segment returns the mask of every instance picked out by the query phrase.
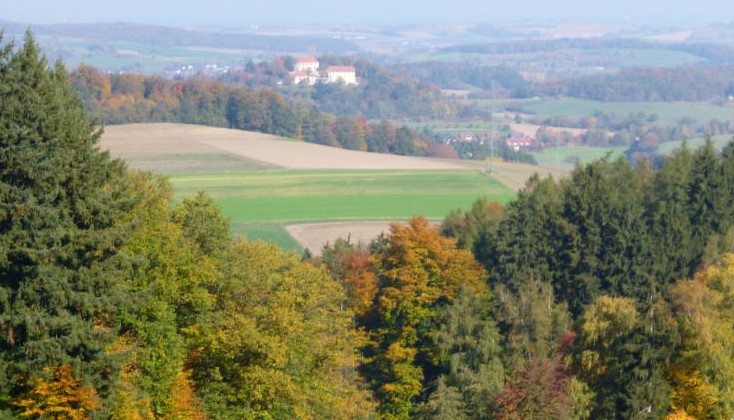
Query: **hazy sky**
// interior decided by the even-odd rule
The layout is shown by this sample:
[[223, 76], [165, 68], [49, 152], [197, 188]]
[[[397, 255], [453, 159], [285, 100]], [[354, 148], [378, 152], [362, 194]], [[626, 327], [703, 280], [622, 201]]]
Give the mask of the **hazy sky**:
[[728, 0], [585, 0], [550, 0], [498, 1], [476, 0], [309, 0], [288, 1], [276, 0], [204, 0], [198, 1], [180, 0], [3, 0], [0, 6], [0, 20], [37, 23], [120, 21], [185, 26], [210, 25], [225, 26], [284, 23], [382, 23], [387, 24], [404, 23], [487, 22], [532, 19], [549, 19], [588, 20], [612, 22], [631, 21], [637, 23], [726, 23], [734, 21], [734, 1]]

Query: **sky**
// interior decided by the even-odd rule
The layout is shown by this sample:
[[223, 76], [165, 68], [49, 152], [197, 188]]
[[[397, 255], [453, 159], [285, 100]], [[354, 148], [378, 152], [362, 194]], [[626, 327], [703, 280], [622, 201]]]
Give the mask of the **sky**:
[[0, 20], [27, 23], [131, 22], [181, 26], [238, 26], [258, 24], [292, 24], [296, 23], [351, 24], [365, 23], [384, 24], [471, 23], [486, 23], [522, 20], [559, 20], [649, 24], [734, 23], [734, 1], [728, 0], [585, 0], [556, 0], [552, 1], [534, 0], [510, 1], [475, 0], [315, 0], [284, 1], [280, 0], [202, 0], [198, 1], [182, 0], [3, 0], [0, 6]]

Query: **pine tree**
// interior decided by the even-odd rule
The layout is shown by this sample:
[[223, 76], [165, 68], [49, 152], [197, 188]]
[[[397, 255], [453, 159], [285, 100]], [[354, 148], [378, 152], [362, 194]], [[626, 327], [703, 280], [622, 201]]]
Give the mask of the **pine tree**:
[[[489, 313], [491, 305], [488, 293], [479, 293], [467, 286], [460, 290], [452, 303], [442, 309], [439, 321], [440, 326], [435, 333], [434, 337], [444, 372], [437, 381], [436, 389], [431, 395], [427, 403], [418, 410], [427, 417], [437, 418], [470, 418], [483, 419], [492, 417], [494, 408], [491, 403], [504, 385], [504, 369], [500, 357], [502, 353], [501, 340], [498, 329]], [[461, 415], [456, 415], [457, 410]]]
[[126, 272], [126, 258], [118, 251], [132, 230], [125, 213], [135, 204], [128, 191], [124, 165], [94, 148], [100, 132], [86, 116], [82, 103], [70, 90], [66, 72], [60, 63], [50, 68], [29, 31], [22, 46], [15, 51], [12, 43], [4, 45], [0, 51], [0, 205], [0, 373], [0, 404], [24, 390], [27, 379], [42, 376], [43, 370], [69, 365], [83, 386], [92, 386], [103, 399], [108, 396], [116, 371], [115, 362], [104, 348], [116, 335], [110, 319], [118, 302], [116, 285]]

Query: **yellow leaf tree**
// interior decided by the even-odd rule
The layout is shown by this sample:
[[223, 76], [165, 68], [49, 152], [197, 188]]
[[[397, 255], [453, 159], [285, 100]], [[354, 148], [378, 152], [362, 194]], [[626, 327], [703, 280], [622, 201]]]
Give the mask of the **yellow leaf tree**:
[[734, 253], [724, 256], [720, 266], [711, 266], [701, 272], [692, 280], [682, 280], [671, 286], [671, 297], [678, 319], [682, 341], [682, 348], [676, 361], [676, 365], [685, 366], [685, 370], [671, 371], [671, 378], [674, 385], [674, 408], [680, 408], [692, 415], [700, 415], [717, 418], [731, 418], [734, 414]]
[[14, 401], [14, 405], [23, 411], [19, 414], [23, 417], [44, 417], [56, 419], [83, 420], [88, 418], [90, 412], [99, 407], [99, 403], [96, 397], [96, 391], [92, 388], [82, 386], [79, 380], [74, 378], [72, 367], [67, 364], [55, 367], [48, 367], [43, 370], [49, 377], [38, 377], [32, 381], [32, 389]]

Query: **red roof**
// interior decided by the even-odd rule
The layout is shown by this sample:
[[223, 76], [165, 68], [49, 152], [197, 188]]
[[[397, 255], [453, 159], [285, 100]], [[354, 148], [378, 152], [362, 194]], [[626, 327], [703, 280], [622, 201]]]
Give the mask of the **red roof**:
[[300, 57], [302, 58], [297, 58], [296, 61], [298, 63], [318, 63], [318, 61], [316, 58], [310, 57]]

